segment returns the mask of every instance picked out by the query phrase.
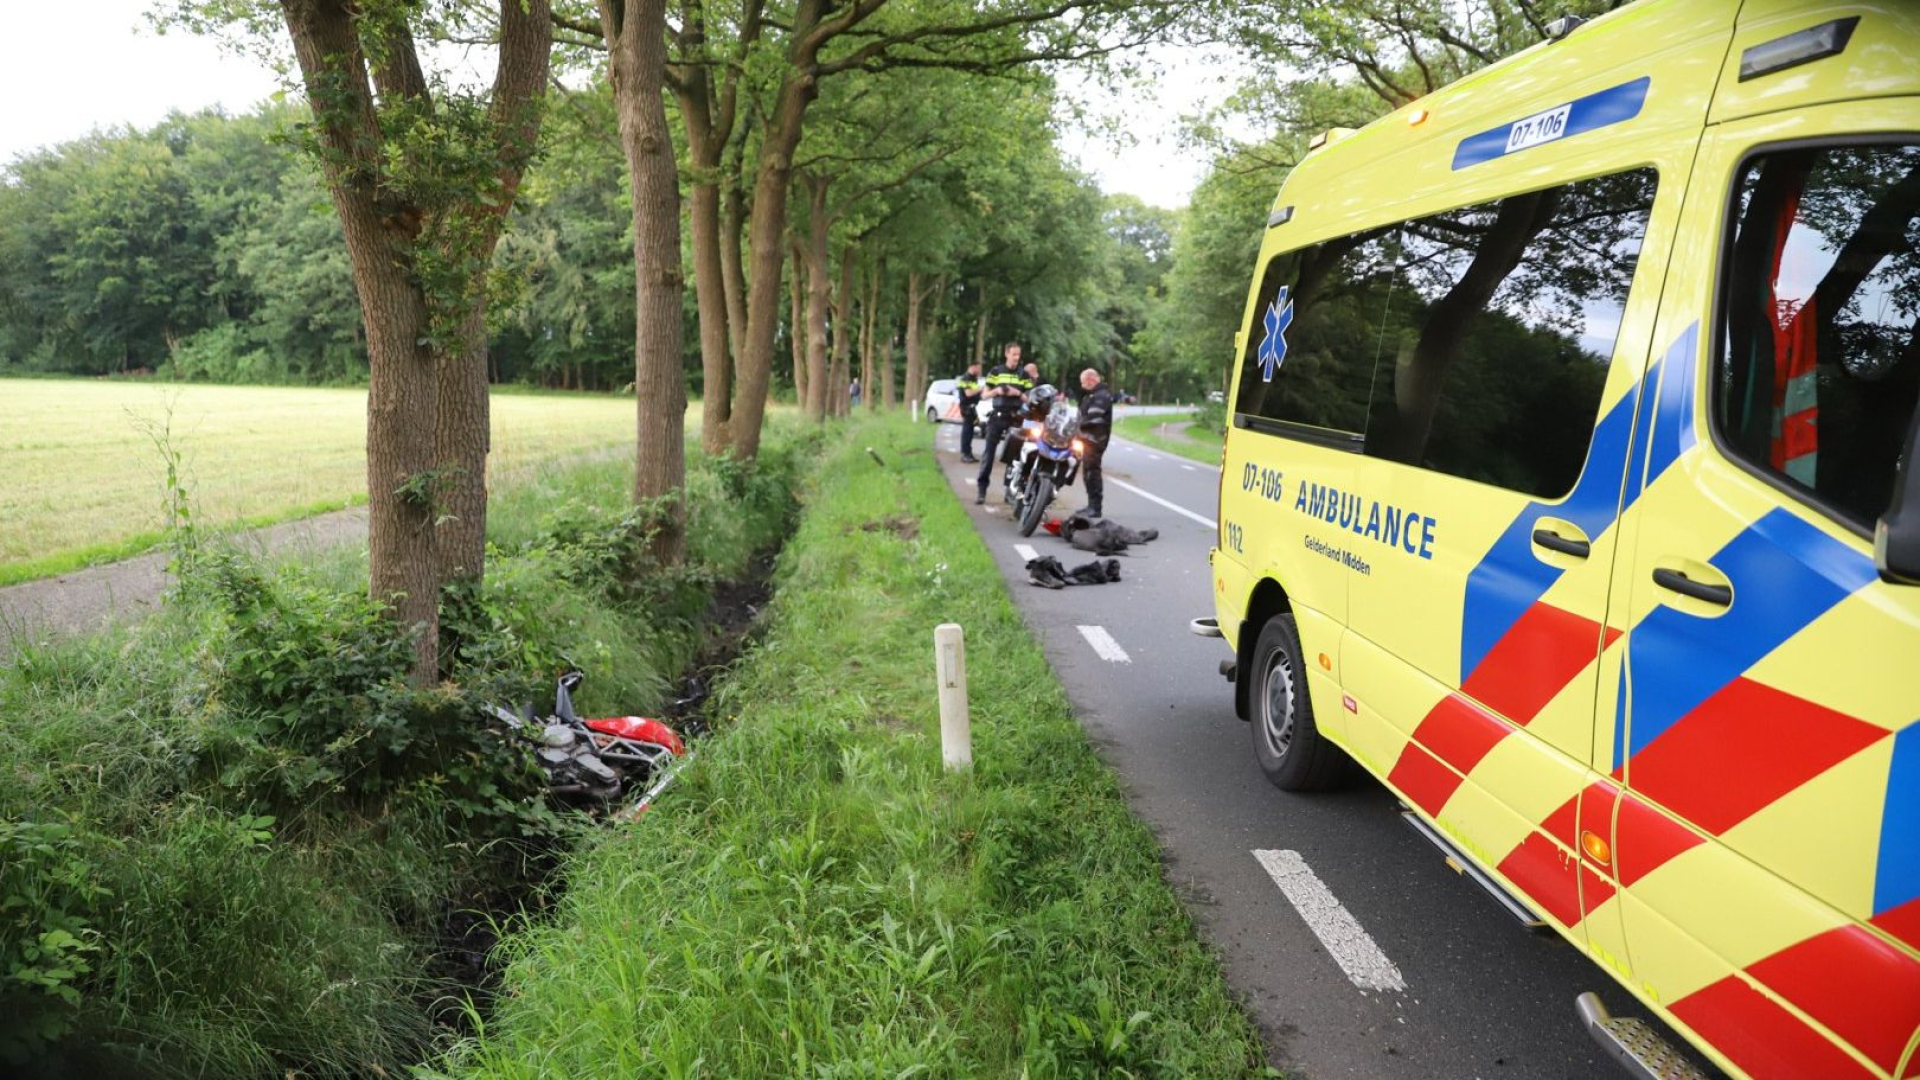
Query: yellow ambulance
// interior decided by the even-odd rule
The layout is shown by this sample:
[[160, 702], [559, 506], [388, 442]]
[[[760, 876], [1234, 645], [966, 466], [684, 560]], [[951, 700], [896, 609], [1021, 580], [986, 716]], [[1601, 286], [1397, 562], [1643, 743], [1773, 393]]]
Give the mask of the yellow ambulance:
[[[1212, 573], [1218, 631], [1235, 651], [1224, 664], [1261, 768], [1283, 790], [1325, 788], [1357, 763], [1397, 793], [1413, 822], [1516, 910], [1553, 928], [1728, 1074], [1753, 1080], [1920, 1078], [1920, 452], [1920, 2], [1643, 0], [1557, 36], [1357, 131], [1330, 131], [1291, 173], [1272, 208], [1238, 339]], [[1583, 994], [1588, 1030], [1641, 1075], [1662, 1075], [1660, 1035]]]

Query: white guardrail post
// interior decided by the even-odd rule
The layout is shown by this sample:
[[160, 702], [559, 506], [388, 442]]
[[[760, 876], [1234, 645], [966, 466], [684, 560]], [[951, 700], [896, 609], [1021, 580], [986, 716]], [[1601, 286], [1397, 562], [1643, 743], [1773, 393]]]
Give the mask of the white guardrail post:
[[972, 754], [963, 629], [959, 624], [948, 623], [937, 626], [934, 632], [936, 667], [943, 758], [947, 771], [959, 771], [972, 768]]

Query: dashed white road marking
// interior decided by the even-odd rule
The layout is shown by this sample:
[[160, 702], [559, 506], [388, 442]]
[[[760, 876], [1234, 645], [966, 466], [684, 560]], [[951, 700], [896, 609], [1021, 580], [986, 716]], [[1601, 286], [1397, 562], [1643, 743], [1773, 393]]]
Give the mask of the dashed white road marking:
[[1405, 991], [1406, 985], [1401, 973], [1348, 910], [1337, 899], [1295, 850], [1252, 850], [1253, 854], [1345, 974], [1362, 991]]
[[1161, 456], [1151, 451], [1146, 451], [1146, 455], [1152, 460], [1159, 461]]
[[1024, 561], [1031, 561], [1038, 558], [1037, 550], [1030, 545], [1022, 543], [1017, 543], [1013, 545], [1014, 549], [1020, 558]]
[[1164, 499], [1128, 482], [1109, 476], [1107, 482], [1137, 494], [1148, 500], [1178, 513], [1209, 528], [1217, 528], [1217, 522], [1213, 519], [1194, 512]]
[[1198, 471], [1194, 465], [1188, 464], [1182, 464], [1182, 469], [1188, 471]]
[[1122, 647], [1103, 627], [1095, 625], [1078, 625], [1077, 630], [1102, 659], [1116, 663], [1130, 663], [1131, 659]]

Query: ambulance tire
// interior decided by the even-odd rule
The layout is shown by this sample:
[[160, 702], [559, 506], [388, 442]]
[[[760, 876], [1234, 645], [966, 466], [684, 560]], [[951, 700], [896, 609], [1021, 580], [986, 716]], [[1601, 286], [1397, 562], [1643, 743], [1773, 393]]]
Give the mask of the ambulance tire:
[[1284, 613], [1268, 620], [1256, 641], [1248, 674], [1254, 680], [1249, 687], [1250, 724], [1257, 762], [1268, 780], [1283, 791], [1301, 792], [1329, 790], [1340, 785], [1349, 775], [1350, 763], [1343, 751], [1318, 734], [1306, 685], [1306, 669], [1293, 615]]

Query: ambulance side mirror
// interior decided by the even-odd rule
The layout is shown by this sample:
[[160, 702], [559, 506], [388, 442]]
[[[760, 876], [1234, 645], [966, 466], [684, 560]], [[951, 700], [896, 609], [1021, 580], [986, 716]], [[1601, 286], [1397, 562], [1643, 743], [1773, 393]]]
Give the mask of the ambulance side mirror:
[[1875, 564], [1881, 579], [1891, 584], [1920, 585], [1920, 411], [1910, 425], [1900, 470], [1896, 477], [1890, 505], [1876, 525], [1874, 543]]

